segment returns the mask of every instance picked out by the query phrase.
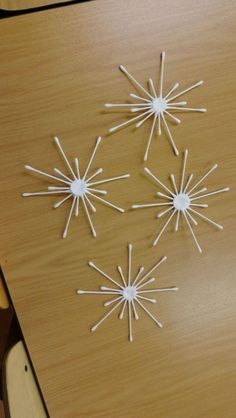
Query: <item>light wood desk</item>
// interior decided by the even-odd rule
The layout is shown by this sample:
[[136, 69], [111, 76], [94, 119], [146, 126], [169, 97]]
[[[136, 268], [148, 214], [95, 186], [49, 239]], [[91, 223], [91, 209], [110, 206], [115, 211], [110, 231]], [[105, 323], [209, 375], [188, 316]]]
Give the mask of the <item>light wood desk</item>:
[[71, 1], [69, 0], [0, 0], [0, 9], [8, 10], [11, 11], [24, 10], [34, 8], [41, 7], [49, 5], [64, 3]]
[[[235, 264], [235, 191], [234, 187], [236, 145], [235, 136], [235, 80], [236, 68], [235, 45], [235, 4], [230, 1], [199, 1], [101, 0], [1, 21], [0, 27], [0, 97], [2, 226], [2, 267], [51, 418], [234, 418], [236, 409]], [[100, 205], [94, 220], [98, 234], [97, 240], [91, 237], [84, 215], [72, 221], [68, 238], [63, 241], [60, 237], [70, 204], [54, 211], [52, 206], [56, 199], [52, 197], [22, 199], [21, 192], [45, 189], [49, 183], [24, 171], [24, 165], [29, 164], [47, 171], [54, 167], [65, 168], [53, 142], [53, 135], [59, 136], [69, 157], [79, 156], [84, 168], [98, 134], [105, 135], [109, 127], [123, 118], [117, 113], [104, 111], [103, 104], [110, 101], [123, 101], [131, 90], [130, 84], [117, 68], [122, 62], [143, 84], [150, 75], [156, 80], [159, 68], [159, 53], [164, 49], [167, 53], [165, 80], [167, 88], [178, 80], [184, 86], [203, 78], [205, 85], [188, 95], [189, 104], [208, 108], [207, 114], [182, 115], [182, 126], [172, 127], [179, 149], [190, 149], [189, 168], [199, 175], [216, 161], [220, 167], [207, 181], [208, 190], [229, 185], [231, 192], [209, 198], [208, 215], [224, 225], [224, 231], [217, 231], [201, 221], [196, 231], [203, 248], [202, 256], [197, 252], [188, 231], [183, 228], [175, 235], [172, 227], [157, 247], [152, 247], [152, 238], [160, 227], [155, 208], [148, 211], [128, 211], [122, 215]], [[114, 315], [94, 334], [88, 330], [104, 313], [101, 298], [76, 296], [77, 287], [94, 289], [104, 282], [86, 263], [92, 259], [109, 274], [115, 274], [116, 264], [126, 265], [126, 244], [131, 241], [135, 245], [134, 262], [150, 267], [161, 255], [168, 255], [168, 262], [159, 269], [159, 286], [179, 285], [179, 294], [162, 294], [153, 310], [165, 326], [161, 331], [145, 315], [135, 324], [133, 344], [127, 342], [127, 324]], [[142, 157], [150, 125], [146, 124], [134, 133], [133, 127], [105, 137], [96, 157], [95, 167], [103, 166], [107, 175], [131, 172], [130, 180], [108, 185], [109, 199], [128, 209], [134, 202], [154, 199], [156, 187], [143, 176]], [[167, 182], [170, 172], [179, 173], [181, 159], [174, 156], [165, 136], [153, 142], [148, 166]]]

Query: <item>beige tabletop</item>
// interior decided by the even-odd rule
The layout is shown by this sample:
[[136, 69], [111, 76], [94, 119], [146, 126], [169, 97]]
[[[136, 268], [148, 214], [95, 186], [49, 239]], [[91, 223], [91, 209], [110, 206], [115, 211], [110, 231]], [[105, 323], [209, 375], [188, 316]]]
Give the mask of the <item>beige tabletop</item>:
[[[235, 264], [235, 191], [234, 187], [236, 145], [235, 136], [235, 76], [236, 72], [235, 43], [235, 3], [230, 1], [212, 0], [208, 1], [100, 0], [9, 19], [0, 22], [0, 109], [2, 218], [1, 229], [1, 265], [51, 418], [234, 418], [236, 409]], [[153, 247], [152, 242], [163, 222], [155, 218], [159, 209], [129, 210], [133, 203], [154, 201], [156, 191], [162, 191], [144, 175], [142, 158], [151, 122], [145, 124], [136, 131], [133, 126], [107, 136], [108, 128], [125, 119], [123, 112], [105, 111], [104, 102], [125, 102], [130, 92], [137, 92], [117, 67], [123, 63], [144, 86], [150, 76], [157, 82], [162, 49], [166, 51], [165, 86], [167, 90], [177, 81], [184, 87], [202, 79], [205, 84], [186, 95], [190, 106], [208, 108], [208, 113], [181, 114], [182, 125], [170, 127], [181, 153], [187, 146], [190, 153], [186, 172], [201, 176], [212, 164], [219, 163], [219, 168], [204, 182], [209, 190], [230, 186], [232, 191], [207, 198], [208, 207], [204, 213], [225, 226], [222, 232], [201, 221], [195, 230], [204, 254], [198, 253], [189, 232], [182, 222], [179, 233], [174, 233], [172, 224], [157, 246]], [[97, 232], [96, 240], [91, 235], [84, 213], [72, 219], [67, 239], [60, 239], [68, 215], [69, 201], [55, 211], [52, 206], [59, 198], [54, 196], [23, 198], [21, 192], [45, 190], [51, 182], [23, 170], [26, 163], [53, 174], [53, 166], [64, 171], [64, 165], [53, 141], [55, 135], [59, 136], [69, 158], [79, 157], [83, 170], [93, 149], [96, 136], [104, 136], [94, 162], [94, 169], [104, 167], [104, 178], [129, 172], [130, 179], [107, 184], [108, 199], [128, 210], [123, 215], [98, 203], [93, 219]], [[127, 318], [118, 322], [116, 312], [93, 334], [89, 328], [104, 315], [103, 297], [76, 295], [76, 288], [97, 289], [108, 282], [88, 266], [89, 259], [118, 280], [117, 265], [127, 266], [127, 242], [133, 242], [133, 272], [142, 264], [149, 269], [163, 254], [169, 257], [157, 273], [159, 287], [178, 286], [180, 292], [159, 294], [157, 304], [149, 307], [165, 326], [161, 329], [140, 310], [140, 320], [133, 323], [134, 342], [127, 341]], [[170, 173], [180, 174], [182, 158], [175, 157], [165, 135], [154, 139], [147, 165], [170, 187]]]

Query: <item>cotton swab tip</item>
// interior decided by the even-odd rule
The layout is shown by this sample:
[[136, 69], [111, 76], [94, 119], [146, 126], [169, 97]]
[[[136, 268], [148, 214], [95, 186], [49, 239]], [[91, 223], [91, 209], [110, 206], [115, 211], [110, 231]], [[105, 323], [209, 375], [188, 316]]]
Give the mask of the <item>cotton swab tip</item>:
[[95, 326], [92, 327], [91, 330], [93, 333], [97, 328], [96, 324]]
[[146, 167], [144, 167], [144, 171], [149, 174], [150, 174], [150, 170]]
[[54, 140], [57, 144], [60, 144], [60, 141], [58, 137], [56, 136], [55, 135]]
[[125, 67], [123, 65], [119, 65], [119, 68], [120, 70], [125, 72]]
[[90, 267], [94, 267], [96, 265], [91, 261], [89, 261], [88, 264]]
[[113, 106], [111, 103], [106, 103], [104, 106], [107, 108], [109, 108]]
[[22, 193], [23, 198], [24, 197], [26, 197], [30, 196], [30, 193]]
[[98, 144], [102, 141], [102, 137], [100, 135], [98, 138], [97, 136], [96, 143], [97, 144]]
[[86, 293], [82, 290], [78, 289], [77, 292], [77, 294], [83, 294]]
[[31, 166], [27, 165], [23, 166], [25, 167], [25, 169], [29, 170], [33, 170], [33, 168]]

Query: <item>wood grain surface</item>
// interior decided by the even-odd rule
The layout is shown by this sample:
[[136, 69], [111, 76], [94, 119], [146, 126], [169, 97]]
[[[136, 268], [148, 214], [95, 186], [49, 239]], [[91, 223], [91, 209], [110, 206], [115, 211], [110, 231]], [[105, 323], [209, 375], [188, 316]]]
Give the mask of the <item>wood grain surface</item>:
[[[236, 411], [235, 266], [235, 191], [234, 187], [236, 145], [235, 136], [235, 79], [236, 69], [235, 46], [235, 2], [219, 0], [200, 1], [102, 0], [2, 21], [0, 25], [0, 90], [2, 233], [2, 267], [51, 418], [234, 418]], [[198, 253], [186, 228], [174, 234], [172, 225], [157, 247], [152, 247], [152, 241], [162, 224], [156, 217], [157, 209], [134, 211], [129, 209], [133, 203], [154, 200], [157, 187], [144, 176], [142, 158], [150, 126], [149, 122], [136, 131], [133, 126], [108, 136], [108, 128], [125, 119], [122, 112], [109, 112], [102, 106], [107, 102], [126, 100], [133, 88], [117, 67], [122, 63], [144, 84], [149, 77], [158, 80], [160, 52], [166, 50], [165, 89], [169, 88], [178, 80], [183, 87], [203, 79], [205, 84], [187, 95], [189, 105], [208, 108], [207, 114], [181, 114], [182, 124], [171, 128], [179, 150], [189, 149], [188, 171], [200, 176], [211, 164], [218, 163], [219, 167], [206, 181], [209, 191], [229, 185], [231, 192], [208, 198], [209, 207], [206, 213], [225, 227], [220, 232], [200, 221], [196, 232], [204, 251], [202, 255]], [[68, 213], [69, 203], [54, 211], [53, 205], [57, 199], [53, 197], [21, 198], [21, 192], [45, 190], [50, 182], [25, 172], [24, 165], [28, 164], [46, 171], [65, 168], [53, 142], [53, 135], [59, 135], [69, 158], [79, 157], [83, 169], [93, 148], [96, 135], [102, 135], [104, 140], [97, 153], [93, 168], [104, 167], [104, 177], [129, 172], [132, 178], [107, 185], [109, 199], [128, 210], [123, 215], [99, 204], [93, 218], [98, 234], [97, 240], [91, 236], [84, 214], [72, 220], [68, 238], [64, 241], [61, 236]], [[127, 266], [127, 242], [134, 243], [134, 269], [143, 264], [147, 269], [164, 254], [169, 258], [158, 271], [158, 286], [176, 285], [181, 289], [175, 294], [161, 294], [151, 311], [165, 324], [161, 330], [144, 314], [134, 325], [134, 343], [127, 342], [127, 318], [119, 322], [115, 313], [93, 334], [89, 329], [105, 312], [102, 298], [76, 295], [76, 288], [95, 289], [105, 282], [86, 263], [92, 259], [109, 274], [116, 275], [116, 265]], [[170, 172], [179, 175], [182, 159], [174, 156], [166, 137], [162, 136], [153, 141], [148, 166], [168, 185]]]
[[57, 4], [69, 2], [70, 0], [19, 0], [0, 0], [0, 9], [8, 10], [11, 11], [24, 10], [34, 8], [41, 7], [54, 4]]

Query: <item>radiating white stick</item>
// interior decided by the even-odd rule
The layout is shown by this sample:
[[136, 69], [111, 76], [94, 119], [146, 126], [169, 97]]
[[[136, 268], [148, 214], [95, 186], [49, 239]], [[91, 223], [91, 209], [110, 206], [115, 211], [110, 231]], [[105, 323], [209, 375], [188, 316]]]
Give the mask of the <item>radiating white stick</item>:
[[216, 194], [223, 192], [229, 191], [230, 189], [229, 187], [225, 187], [227, 188], [220, 189], [216, 191], [212, 192], [202, 195], [198, 196], [199, 197], [195, 197], [192, 199], [191, 197], [191, 200], [195, 200], [205, 197]]
[[128, 247], [128, 286], [130, 286], [131, 278], [131, 273], [132, 257], [132, 244], [129, 244]]
[[167, 100], [167, 102], [171, 102], [172, 101], [176, 98], [179, 97], [189, 91], [203, 84], [203, 81], [200, 81], [196, 83], [189, 87], [185, 89], [179, 93], [171, 97]]
[[135, 305], [134, 301], [132, 299], [131, 302], [134, 314], [135, 319], [138, 320], [139, 318]]
[[140, 285], [141, 281], [136, 285], [136, 288], [139, 292], [139, 288], [140, 289], [144, 287], [150, 283], [153, 283], [155, 280], [155, 278], [153, 277], [149, 279], [145, 282], [141, 284]]
[[154, 111], [150, 113], [145, 117], [145, 118], [136, 124], [136, 128], [140, 127], [147, 119], [154, 115], [155, 112]]
[[175, 231], [178, 231], [179, 225], [180, 211], [179, 209], [177, 212], [175, 227]]
[[40, 174], [52, 179], [63, 183], [68, 185], [69, 183], [70, 185], [70, 182], [63, 180], [62, 179], [49, 174], [42, 171], [34, 168], [28, 165], [25, 165], [25, 169], [26, 169], [30, 171], [32, 171], [38, 174]]
[[79, 289], [78, 291], [77, 289], [77, 294], [94, 294], [98, 295], [96, 294], [103, 295], [112, 295], [112, 292], [96, 291], [91, 291], [83, 290]]
[[161, 328], [163, 327], [162, 325], [151, 313], [138, 299], [138, 298], [135, 299], [136, 301], [142, 308], [153, 321]]
[[86, 203], [84, 197], [82, 197], [82, 201], [84, 206], [85, 212], [90, 226], [92, 233], [93, 236], [96, 237], [96, 232], [91, 219]]
[[157, 96], [153, 82], [153, 81], [150, 77], [149, 82], [149, 84], [151, 91], [155, 98], [157, 98]]
[[160, 218], [166, 214], [167, 213], [171, 211], [172, 209], [173, 211], [173, 207], [171, 207], [161, 212], [156, 216], [159, 218]]
[[54, 208], [57, 208], [61, 205], [67, 200], [72, 197], [72, 194], [70, 194], [64, 198], [56, 203], [54, 204]]
[[153, 289], [140, 291], [139, 293], [143, 294], [144, 293], [153, 293], [160, 292], [173, 291], [177, 291], [179, 290], [178, 287], [172, 286], [174, 287], [165, 288]]
[[147, 167], [144, 167], [144, 171], [150, 176], [160, 185], [173, 196], [175, 194], [172, 191], [159, 180]]
[[158, 114], [158, 129], [157, 127], [158, 136], [160, 136], [162, 132], [161, 129], [161, 114]]
[[100, 201], [106, 205], [111, 207], [122, 213], [124, 212], [124, 209], [118, 207], [106, 200], [97, 196], [89, 191], [87, 193], [93, 197], [94, 198]]
[[160, 80], [160, 86], [159, 95], [162, 99], [163, 95], [163, 85], [164, 69], [165, 54], [164, 50], [161, 54], [161, 63]]
[[62, 190], [63, 191], [70, 191], [70, 188], [66, 187], [49, 186], [48, 185], [48, 190], [57, 190], [58, 192]]
[[64, 152], [59, 139], [58, 137], [54, 137], [54, 140], [61, 153], [66, 164], [69, 170], [74, 178], [75, 180], [76, 178], [76, 176], [66, 156], [65, 152]]
[[28, 192], [22, 193], [22, 196], [25, 197], [35, 196], [44, 195], [62, 194], [66, 193], [67, 195], [68, 193], [68, 191], [67, 190], [63, 190], [61, 191], [55, 191], [39, 192]]
[[173, 106], [183, 106], [187, 104], [187, 101], [182, 101], [180, 102], [175, 102], [167, 104], [167, 109], [172, 109]]
[[155, 126], [157, 118], [157, 113], [155, 113], [155, 114], [152, 125], [151, 130], [150, 132], [148, 141], [144, 157], [144, 161], [146, 161], [148, 157], [149, 150], [152, 139]]
[[86, 179], [86, 181], [88, 184], [90, 180], [91, 181], [94, 177], [103, 172], [103, 170], [104, 169], [100, 168], [96, 170], [95, 173]]
[[170, 176], [174, 189], [175, 193], [178, 194], [178, 190], [176, 184], [175, 177], [172, 173]]
[[130, 177], [130, 174], [126, 174], [124, 175], [118, 176], [102, 180], [96, 182], [90, 183], [87, 184], [88, 187], [102, 184], [108, 182], [114, 181], [120, 179], [122, 179]]
[[197, 207], [206, 208], [208, 207], [208, 204], [202, 204], [198, 203], [200, 204], [194, 203], [196, 204], [192, 203], [191, 204], [191, 208], [193, 206]]
[[66, 238], [68, 230], [69, 225], [73, 211], [76, 200], [76, 197], [73, 198], [73, 199], [69, 213], [69, 214], [65, 228], [63, 234], [63, 238]]
[[109, 311], [108, 312], [104, 317], [91, 328], [91, 331], [95, 331], [99, 325], [103, 323], [111, 314], [119, 305], [120, 307], [120, 304], [124, 301], [123, 297], [118, 303], [117, 301], [117, 304]]
[[153, 243], [154, 247], [156, 245], [164, 231], [167, 227], [171, 220], [175, 214], [176, 213], [176, 209], [175, 209], [167, 220], [159, 233]]
[[149, 103], [150, 105], [151, 101], [149, 100], [144, 98], [133, 93], [130, 93], [130, 96], [134, 98], [142, 100]]
[[207, 190], [207, 188], [205, 187], [192, 194], [189, 194], [191, 192], [188, 192], [188, 196], [192, 199], [191, 200], [193, 199], [191, 198], [199, 194], [200, 193], [201, 193]]
[[202, 253], [202, 250], [198, 241], [193, 230], [189, 221], [184, 211], [183, 213], [184, 217], [191, 233], [195, 243], [200, 253]]
[[174, 152], [178, 157], [179, 153], [179, 152], [175, 144], [171, 133], [167, 123], [165, 117], [163, 113], [161, 113], [161, 115], [166, 131], [168, 135], [168, 137], [173, 148]]
[[171, 201], [170, 203], [165, 203], [166, 202], [162, 203], [148, 204], [146, 204], [138, 205], [138, 204], [130, 206], [134, 209], [139, 208], [145, 208], [154, 207], [170, 205], [172, 206], [172, 205]]
[[144, 270], [144, 268], [142, 265], [139, 269], [137, 274], [132, 284], [132, 286], [135, 286], [135, 284], [138, 280], [140, 276]]
[[178, 83], [174, 84], [174, 85], [166, 95], [164, 98], [165, 100], [169, 97], [171, 93], [179, 87], [179, 83]]
[[198, 216], [204, 220], [208, 222], [214, 226], [220, 229], [223, 229], [223, 226], [215, 222], [209, 218], [197, 211], [191, 208], [189, 208], [190, 211], [194, 213]]
[[[190, 174], [186, 183], [183, 193], [186, 193], [187, 191], [187, 189], [189, 185], [192, 180], [193, 176], [193, 174]], [[189, 192], [188, 193], [189, 195]]]
[[165, 114], [176, 123], [179, 124], [181, 123], [181, 120], [178, 118], [174, 116], [166, 110], [165, 109], [164, 114]]
[[89, 261], [89, 266], [93, 268], [97, 271], [103, 276], [106, 278], [121, 289], [123, 289], [123, 287], [116, 281], [111, 277], [108, 275], [94, 264], [92, 261]]
[[146, 89], [131, 75], [123, 65], [120, 65], [119, 67], [121, 71], [125, 74], [140, 88], [146, 95], [152, 99], [152, 97]]
[[96, 212], [96, 208], [95, 207], [90, 200], [87, 195], [88, 194], [84, 194], [84, 196], [83, 196], [87, 202], [89, 206], [93, 212]]
[[186, 208], [185, 212], [188, 216], [195, 226], [199, 225], [198, 224], [198, 223], [189, 212]]
[[119, 107], [125, 107], [140, 106], [145, 106], [145, 104], [143, 103], [106, 103], [105, 106], [106, 108]]
[[122, 280], [125, 287], [127, 286], [127, 284], [124, 277], [123, 271], [121, 267], [122, 266], [118, 266], [117, 268]]
[[120, 289], [112, 288], [105, 286], [100, 286], [100, 289], [104, 291], [108, 291], [119, 294], [122, 294], [122, 290]]
[[151, 275], [151, 273], [155, 271], [165, 260], [166, 262], [167, 256], [164, 256], [149, 270], [143, 277], [136, 285], [136, 287], [140, 285], [147, 277]]
[[77, 178], [80, 179], [80, 175], [79, 162], [78, 158], [75, 158], [75, 164], [76, 170]]
[[187, 148], [184, 152], [184, 158], [183, 162], [182, 175], [181, 179], [180, 192], [181, 194], [183, 191], [184, 178], [185, 176], [186, 164], [188, 155], [188, 151]]
[[207, 177], [218, 167], [218, 164], [213, 165], [200, 179], [199, 179], [189, 191], [188, 194], [189, 194]]
[[62, 176], [65, 180], [67, 180], [66, 184], [67, 182], [67, 185], [69, 181], [70, 185], [73, 181], [73, 179], [72, 179], [67, 176], [62, 172], [58, 169], [56, 168], [52, 169], [58, 174]]
[[77, 196], [76, 201], [75, 216], [78, 217], [79, 213], [79, 202], [80, 198], [81, 197]]
[[102, 138], [100, 137], [98, 137], [96, 141], [94, 149], [88, 163], [87, 167], [83, 176], [83, 180], [85, 179], [88, 172], [92, 163], [96, 152], [98, 147], [101, 142]]
[[132, 302], [128, 301], [128, 315], [129, 331], [129, 341], [132, 342], [133, 340], [132, 331], [132, 327], [131, 312], [131, 303]]
[[118, 317], [120, 320], [123, 319], [124, 315], [124, 312], [127, 304], [127, 300], [125, 298], [123, 306], [122, 305], [122, 309]]
[[138, 294], [138, 298], [152, 303], [156, 303], [156, 300], [151, 298], [146, 297], [139, 295]]
[[87, 187], [87, 190], [91, 191], [95, 193], [99, 193], [103, 195], [106, 195], [107, 193], [107, 191], [98, 189], [94, 189], [94, 188]]
[[119, 300], [123, 298], [123, 296], [118, 296], [120, 297], [117, 297], [113, 299], [108, 301], [103, 304], [105, 307], [110, 305]]
[[171, 106], [172, 107], [168, 106], [169, 109], [174, 110], [189, 111], [198, 112], [205, 113], [207, 110], [204, 108], [189, 108], [185, 107]]
[[127, 126], [126, 125], [135, 121], [153, 111], [150, 109], [148, 110], [147, 111], [142, 113], [143, 114], [139, 114], [139, 115], [132, 118], [127, 121], [124, 122], [109, 129], [109, 132], [112, 132], [123, 127], [123, 126]]
[[174, 195], [172, 192], [173, 197], [167, 195], [161, 192], [157, 192], [157, 195], [161, 197], [163, 197], [170, 200], [173, 200]]

